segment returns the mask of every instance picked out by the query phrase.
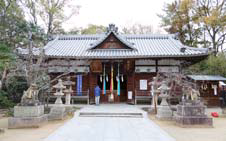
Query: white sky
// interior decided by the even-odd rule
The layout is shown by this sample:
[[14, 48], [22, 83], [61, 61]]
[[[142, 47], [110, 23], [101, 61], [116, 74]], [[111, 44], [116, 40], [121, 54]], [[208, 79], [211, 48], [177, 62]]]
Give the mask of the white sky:
[[162, 13], [162, 10], [165, 3], [169, 3], [173, 1], [174, 0], [73, 0], [73, 4], [82, 6], [81, 7], [79, 13], [77, 16], [73, 16], [70, 20], [65, 23], [64, 23], [63, 27], [66, 31], [74, 27], [85, 27], [89, 24], [94, 24], [108, 26], [108, 24], [112, 23], [116, 24], [119, 28], [131, 25], [136, 23], [144, 25], [152, 25], [155, 31], [159, 28], [160, 20], [160, 18], [158, 18], [157, 14]]

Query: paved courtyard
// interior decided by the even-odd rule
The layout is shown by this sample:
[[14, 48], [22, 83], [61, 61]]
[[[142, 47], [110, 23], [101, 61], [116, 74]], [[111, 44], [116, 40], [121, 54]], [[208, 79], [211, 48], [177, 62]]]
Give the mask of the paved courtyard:
[[[153, 121], [149, 120], [145, 112], [133, 105], [118, 104], [110, 105], [102, 105], [98, 106], [90, 105], [85, 107], [79, 111], [76, 112], [73, 118], [46, 138], [44, 141], [75, 141], [73, 140], [80, 141], [174, 141], [174, 139], [170, 136], [157, 125]], [[142, 113], [144, 118], [126, 117], [79, 117], [79, 112], [108, 113]]]

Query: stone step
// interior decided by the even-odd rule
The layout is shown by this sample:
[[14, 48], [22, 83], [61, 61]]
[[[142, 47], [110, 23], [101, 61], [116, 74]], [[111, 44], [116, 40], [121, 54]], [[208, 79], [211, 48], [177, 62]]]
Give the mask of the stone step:
[[79, 115], [81, 117], [122, 117], [129, 118], [127, 117], [132, 118], [143, 118], [143, 114], [141, 113], [114, 113], [106, 112], [108, 113], [102, 112], [80, 112]]

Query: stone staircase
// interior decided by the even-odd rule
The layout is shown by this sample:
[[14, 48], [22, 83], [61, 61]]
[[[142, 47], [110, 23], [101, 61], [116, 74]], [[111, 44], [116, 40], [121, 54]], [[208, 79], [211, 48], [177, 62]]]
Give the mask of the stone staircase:
[[79, 115], [81, 117], [113, 117], [128, 118], [143, 118], [143, 114], [141, 113], [122, 113], [106, 112], [80, 112]]

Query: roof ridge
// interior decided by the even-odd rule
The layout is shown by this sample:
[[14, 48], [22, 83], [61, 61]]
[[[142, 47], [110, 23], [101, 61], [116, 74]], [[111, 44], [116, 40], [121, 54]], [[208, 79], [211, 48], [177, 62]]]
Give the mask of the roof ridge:
[[120, 35], [126, 38], [127, 39], [168, 39], [174, 37], [174, 35], [170, 34], [171, 35], [163, 34], [127, 34], [123, 35]]
[[[135, 37], [144, 38], [148, 38], [146, 37], [153, 38], [163, 38], [167, 39], [171, 37], [175, 37], [175, 35], [173, 34], [123, 34], [117, 33], [117, 37], [118, 36], [120, 36], [126, 38], [137, 38]], [[116, 33], [113, 31], [110, 32], [106, 34], [107, 33], [95, 34], [77, 34], [61, 35], [57, 35], [58, 38], [59, 36], [60, 41], [62, 38], [66, 38], [64, 39], [69, 38], [98, 38], [111, 34], [109, 33], [114, 33], [116, 36]]]

